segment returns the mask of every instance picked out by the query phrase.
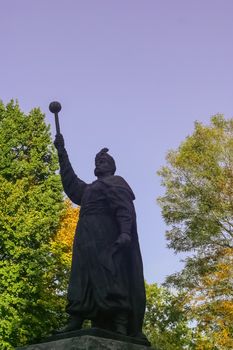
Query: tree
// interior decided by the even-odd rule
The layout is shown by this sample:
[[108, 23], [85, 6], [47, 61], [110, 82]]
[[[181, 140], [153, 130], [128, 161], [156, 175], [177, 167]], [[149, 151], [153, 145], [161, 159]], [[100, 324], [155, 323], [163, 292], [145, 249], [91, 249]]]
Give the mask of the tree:
[[57, 158], [52, 144], [48, 126], [44, 123], [44, 117], [39, 109], [34, 109], [27, 116], [22, 112], [17, 104], [12, 101], [5, 106], [0, 102], [0, 178], [1, 182], [0, 201], [0, 310], [1, 317], [0, 322], [0, 339], [1, 349], [10, 349], [17, 345], [24, 344], [43, 335], [57, 325], [62, 318], [61, 311], [64, 304], [64, 297], [57, 293], [58, 278], [51, 275], [55, 265], [60, 264], [51, 250], [51, 242], [58, 228], [63, 202], [62, 188], [59, 176], [56, 172], [58, 168]]
[[190, 316], [195, 320], [197, 325], [196, 329], [200, 331], [197, 335], [197, 343], [200, 349], [231, 349], [233, 333], [232, 325], [233, 317], [232, 311], [233, 305], [232, 292], [233, 224], [233, 119], [227, 120], [221, 115], [212, 116], [210, 126], [205, 126], [200, 123], [195, 123], [194, 133], [185, 140], [176, 151], [169, 151], [167, 158], [168, 165], [162, 168], [159, 173], [162, 178], [162, 183], [166, 190], [165, 195], [159, 198], [159, 202], [162, 208], [162, 214], [166, 222], [170, 227], [166, 234], [168, 241], [168, 246], [178, 252], [189, 252], [190, 256], [186, 260], [186, 264], [182, 272], [169, 277], [168, 282], [180, 290], [185, 291], [187, 297], [186, 301], [190, 311]]
[[144, 324], [144, 330], [154, 347], [161, 350], [173, 350], [192, 349], [193, 344], [192, 339], [192, 331], [188, 324], [188, 318], [184, 311], [182, 295], [175, 295], [170, 293], [168, 289], [164, 287], [160, 287], [155, 284], [150, 285], [146, 284], [147, 303]]

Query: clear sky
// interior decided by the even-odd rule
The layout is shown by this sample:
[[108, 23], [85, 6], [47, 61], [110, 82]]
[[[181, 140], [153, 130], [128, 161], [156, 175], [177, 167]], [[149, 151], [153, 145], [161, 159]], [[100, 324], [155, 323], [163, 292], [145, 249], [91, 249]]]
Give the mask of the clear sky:
[[156, 172], [164, 163], [167, 150], [176, 148], [192, 132], [195, 119], [207, 124], [212, 114], [223, 113], [228, 118], [232, 117], [233, 57], [233, 0], [13, 0], [0, 0], [0, 97], [4, 103], [17, 98], [23, 111], [27, 112], [38, 105], [46, 115], [46, 122], [52, 124], [52, 133], [54, 137], [54, 120], [48, 109], [49, 102], [56, 99], [62, 103], [62, 111], [60, 117], [61, 128], [73, 166], [79, 176], [87, 182], [93, 181], [94, 156], [103, 147], [108, 147], [117, 164], [117, 173], [127, 180], [135, 192], [139, 233], [144, 265], [145, 278], [150, 282], [164, 282], [165, 276], [180, 269], [179, 257], [167, 249], [164, 235], [166, 228], [155, 200], [163, 192]]

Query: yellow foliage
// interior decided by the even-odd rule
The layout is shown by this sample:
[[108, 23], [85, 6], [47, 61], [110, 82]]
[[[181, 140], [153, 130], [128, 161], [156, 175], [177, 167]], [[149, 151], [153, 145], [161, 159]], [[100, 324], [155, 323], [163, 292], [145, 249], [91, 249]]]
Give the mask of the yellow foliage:
[[72, 247], [72, 244], [75, 231], [79, 215], [79, 207], [73, 207], [72, 203], [68, 200], [66, 200], [65, 203], [65, 209], [64, 214], [61, 219], [59, 232], [58, 230], [55, 241], [62, 242], [69, 247]]
[[62, 247], [63, 255], [64, 262], [68, 265], [70, 265], [72, 256], [72, 245], [76, 227], [79, 216], [79, 211], [80, 211], [79, 207], [74, 207], [71, 202], [69, 199], [65, 200], [65, 208], [63, 212], [63, 215], [61, 216], [59, 229], [52, 243], [52, 247], [55, 251], [58, 247]]
[[199, 282], [198, 285], [187, 294], [187, 301], [190, 307], [190, 311], [197, 321], [199, 330], [210, 336], [210, 338], [205, 341], [201, 339], [197, 346], [198, 350], [205, 349], [209, 349], [209, 346], [215, 346], [215, 348], [223, 350], [228, 349], [233, 349], [233, 290], [232, 286], [233, 278], [233, 249], [229, 248], [222, 251], [216, 263], [215, 269], [202, 277]]

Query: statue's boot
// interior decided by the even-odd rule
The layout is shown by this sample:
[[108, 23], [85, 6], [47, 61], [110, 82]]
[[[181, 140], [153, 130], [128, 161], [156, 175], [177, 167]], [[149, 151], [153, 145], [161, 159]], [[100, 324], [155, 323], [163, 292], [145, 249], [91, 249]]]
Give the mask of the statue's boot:
[[59, 329], [54, 331], [55, 334], [57, 334], [69, 332], [79, 330], [82, 328], [83, 320], [84, 322], [83, 318], [77, 315], [71, 315], [67, 324], [67, 325]]
[[117, 314], [116, 315], [113, 321], [114, 325], [114, 331], [122, 335], [127, 335], [128, 321], [128, 314], [125, 312], [121, 312]]

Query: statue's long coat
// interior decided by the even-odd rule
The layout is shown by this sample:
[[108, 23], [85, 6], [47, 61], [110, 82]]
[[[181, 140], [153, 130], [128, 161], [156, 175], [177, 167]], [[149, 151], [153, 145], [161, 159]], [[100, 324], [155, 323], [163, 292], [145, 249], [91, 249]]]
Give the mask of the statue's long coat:
[[[67, 312], [71, 314], [77, 313], [88, 319], [95, 319], [100, 313], [111, 313], [125, 311], [129, 314], [129, 321], [128, 334], [132, 336], [140, 336], [145, 309], [145, 293], [142, 262], [138, 239], [136, 223], [136, 217], [133, 202], [135, 198], [131, 188], [121, 176], [110, 176], [95, 181], [91, 184], [87, 184], [76, 176], [70, 164], [67, 154], [65, 150], [59, 152], [60, 171], [64, 189], [68, 197], [75, 203], [81, 206], [80, 215], [74, 239], [72, 265], [68, 293], [68, 299]], [[117, 248], [116, 241], [121, 233], [128, 233], [131, 237], [130, 247], [125, 248]]]

